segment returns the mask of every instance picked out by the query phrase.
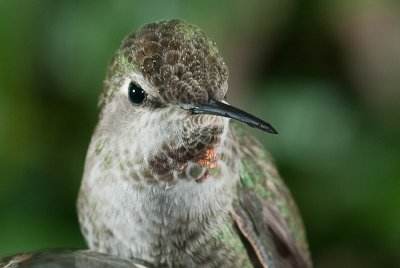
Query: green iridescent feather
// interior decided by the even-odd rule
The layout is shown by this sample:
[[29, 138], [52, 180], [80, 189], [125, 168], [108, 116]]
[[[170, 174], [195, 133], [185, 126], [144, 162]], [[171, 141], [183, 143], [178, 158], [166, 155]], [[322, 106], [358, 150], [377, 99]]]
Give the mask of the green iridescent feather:
[[237, 139], [239, 144], [244, 145], [242, 150], [243, 154], [241, 157], [240, 180], [238, 187], [238, 197], [244, 192], [251, 194], [254, 198], [252, 203], [258, 210], [261, 215], [266, 203], [272, 210], [276, 210], [288, 228], [297, 249], [305, 255], [308, 263], [310, 258], [303, 224], [297, 208], [288, 188], [278, 173], [276, 168], [270, 155], [257, 140], [247, 133], [245, 129], [239, 124], [235, 122], [231, 122], [231, 128]]

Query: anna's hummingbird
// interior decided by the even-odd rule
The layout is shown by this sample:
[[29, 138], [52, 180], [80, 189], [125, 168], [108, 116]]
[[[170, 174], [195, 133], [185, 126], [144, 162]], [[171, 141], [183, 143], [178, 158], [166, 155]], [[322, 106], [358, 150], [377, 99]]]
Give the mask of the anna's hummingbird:
[[178, 20], [171, 20], [147, 24], [134, 33], [126, 37], [111, 62], [99, 101], [100, 115], [88, 150], [78, 202], [78, 209], [81, 228], [90, 249], [127, 258], [139, 258], [160, 267], [311, 267], [304, 229], [295, 204], [289, 191], [280, 177], [270, 157], [253, 137], [249, 136], [239, 124], [229, 121], [234, 119], [271, 133], [277, 133], [271, 125], [239, 109], [229, 105], [226, 101], [228, 70], [215, 44], [197, 27]]

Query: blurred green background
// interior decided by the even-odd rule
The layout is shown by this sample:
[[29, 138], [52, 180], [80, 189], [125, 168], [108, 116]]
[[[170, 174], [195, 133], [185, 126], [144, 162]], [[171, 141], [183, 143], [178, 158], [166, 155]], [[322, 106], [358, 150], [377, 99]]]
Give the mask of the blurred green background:
[[305, 221], [315, 267], [400, 267], [400, 2], [371, 0], [311, 1], [290, 0], [158, 1], [82, 1], [64, 0], [12, 1], [0, 0], [0, 256], [36, 249], [62, 247], [84, 247], [75, 212], [75, 204], [88, 143], [97, 119], [97, 99], [109, 60], [125, 35], [147, 22], [170, 18], [181, 18], [202, 28], [218, 45], [230, 68], [230, 90], [228, 96], [230, 102], [270, 121], [280, 131], [278, 137], [251, 130], [272, 152], [282, 173], [295, 196]]

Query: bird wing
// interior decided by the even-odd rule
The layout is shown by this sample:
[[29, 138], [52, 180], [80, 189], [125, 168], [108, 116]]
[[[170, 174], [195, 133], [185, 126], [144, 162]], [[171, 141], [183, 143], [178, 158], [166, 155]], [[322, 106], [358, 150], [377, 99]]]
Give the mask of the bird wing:
[[0, 259], [0, 268], [32, 268], [36, 267], [47, 268], [55, 267], [64, 268], [96, 268], [100, 267], [105, 268], [149, 268], [154, 267], [149, 264], [141, 260], [136, 259], [132, 260], [126, 260], [113, 256], [87, 250], [50, 250], [46, 251], [42, 251], [20, 254]]
[[282, 268], [294, 267], [299, 268], [305, 268], [312, 267], [303, 225], [295, 203], [288, 189], [279, 175], [270, 157], [259, 142], [249, 135], [237, 124], [230, 124], [235, 140], [240, 147], [238, 150], [241, 163], [240, 170], [240, 179], [237, 188], [237, 198], [233, 203], [231, 214], [236, 224], [240, 236], [247, 249], [249, 256], [255, 267]]

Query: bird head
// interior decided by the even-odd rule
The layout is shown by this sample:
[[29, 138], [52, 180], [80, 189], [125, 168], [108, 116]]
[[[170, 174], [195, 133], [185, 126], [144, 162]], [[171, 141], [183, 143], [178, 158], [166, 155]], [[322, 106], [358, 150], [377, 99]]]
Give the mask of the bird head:
[[277, 133], [270, 124], [228, 104], [225, 99], [228, 88], [228, 69], [214, 42], [210, 41], [200, 29], [179, 20], [171, 20], [147, 24], [134, 33], [126, 37], [112, 60], [99, 101], [100, 119], [97, 131], [102, 133], [100, 141], [105, 142], [111, 139], [120, 141], [113, 142], [114, 148], [109, 150], [118, 150], [121, 159], [130, 159], [131, 163], [123, 163], [137, 166], [137, 171], [144, 176], [162, 178], [174, 171], [181, 171], [190, 161], [211, 169], [216, 164], [217, 158], [215, 151], [228, 127], [229, 118], [237, 120], [271, 133]]

